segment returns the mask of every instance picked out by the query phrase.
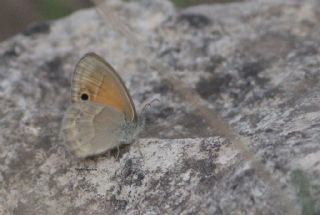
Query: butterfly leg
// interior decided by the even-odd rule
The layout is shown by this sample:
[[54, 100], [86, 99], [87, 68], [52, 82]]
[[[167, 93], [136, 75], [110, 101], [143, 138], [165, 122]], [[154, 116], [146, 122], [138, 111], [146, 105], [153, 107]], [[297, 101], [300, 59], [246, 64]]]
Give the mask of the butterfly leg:
[[143, 163], [145, 159], [144, 160], [144, 156], [141, 150], [141, 148], [140, 144], [137, 144], [137, 148], [141, 157], [142, 157]]

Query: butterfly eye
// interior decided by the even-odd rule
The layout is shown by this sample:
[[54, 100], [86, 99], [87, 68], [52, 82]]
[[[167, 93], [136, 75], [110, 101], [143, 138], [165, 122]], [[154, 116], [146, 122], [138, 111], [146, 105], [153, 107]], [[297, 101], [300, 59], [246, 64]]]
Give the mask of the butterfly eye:
[[89, 99], [89, 95], [86, 93], [82, 93], [80, 98], [81, 98], [82, 101], [87, 101]]

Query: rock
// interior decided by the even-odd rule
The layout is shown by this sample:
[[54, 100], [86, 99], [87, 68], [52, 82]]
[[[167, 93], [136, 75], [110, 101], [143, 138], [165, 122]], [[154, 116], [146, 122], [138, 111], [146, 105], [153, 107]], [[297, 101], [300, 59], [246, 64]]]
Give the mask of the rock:
[[[320, 20], [319, 2], [314, 0], [301, 1], [295, 0], [246, 1], [224, 4], [199, 5], [177, 13], [168, 1], [144, 1], [137, 2], [109, 1], [109, 7], [132, 27], [132, 33], [125, 37], [104, 22], [94, 9], [79, 11], [61, 20], [34, 25], [25, 31], [0, 44], [0, 134], [0, 214], [245, 214], [320, 214], [320, 208], [320, 114], [319, 110]], [[156, 97], [161, 102], [154, 102], [142, 115], [147, 119], [147, 126], [135, 144], [121, 148], [119, 160], [111, 155], [102, 155], [89, 159], [79, 160], [69, 153], [59, 137], [61, 120], [69, 102], [70, 78], [76, 63], [80, 57], [91, 50], [98, 53], [117, 69], [127, 84], [139, 112]], [[166, 73], [185, 83], [186, 89], [162, 81]], [[155, 71], [146, 63], [155, 59], [166, 65], [169, 71]], [[212, 128], [213, 117], [208, 117], [199, 104], [212, 110], [222, 119]], [[136, 34], [152, 54], [146, 56], [143, 48], [132, 44]], [[202, 100], [192, 100], [195, 95], [189, 96], [188, 89], [194, 89]], [[224, 133], [220, 132], [225, 124], [233, 127]], [[186, 93], [185, 99], [177, 94], [177, 88]]]

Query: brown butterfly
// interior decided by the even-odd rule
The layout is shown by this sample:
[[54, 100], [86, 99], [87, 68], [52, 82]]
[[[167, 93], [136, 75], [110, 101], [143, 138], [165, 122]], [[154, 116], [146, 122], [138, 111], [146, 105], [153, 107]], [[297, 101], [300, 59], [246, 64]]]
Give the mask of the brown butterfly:
[[111, 149], [118, 147], [123, 142], [129, 143], [135, 138], [143, 125], [138, 119], [133, 101], [123, 81], [117, 73], [107, 62], [97, 55], [93, 53], [87, 53], [77, 64], [72, 78], [71, 97], [71, 104], [66, 113], [63, 121], [62, 132], [68, 145], [73, 153], [78, 157], [82, 158], [99, 154]]

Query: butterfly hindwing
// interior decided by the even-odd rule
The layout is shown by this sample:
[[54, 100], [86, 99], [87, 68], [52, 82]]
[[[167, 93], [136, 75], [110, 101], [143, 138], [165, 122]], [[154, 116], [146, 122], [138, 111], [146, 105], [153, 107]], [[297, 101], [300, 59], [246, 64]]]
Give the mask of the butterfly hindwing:
[[126, 123], [124, 116], [121, 112], [107, 106], [103, 106], [98, 104], [86, 102], [78, 102], [70, 106], [65, 116], [62, 131], [65, 137], [65, 139], [72, 152], [78, 157], [86, 157], [104, 152], [118, 146], [121, 138], [122, 130]]

